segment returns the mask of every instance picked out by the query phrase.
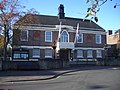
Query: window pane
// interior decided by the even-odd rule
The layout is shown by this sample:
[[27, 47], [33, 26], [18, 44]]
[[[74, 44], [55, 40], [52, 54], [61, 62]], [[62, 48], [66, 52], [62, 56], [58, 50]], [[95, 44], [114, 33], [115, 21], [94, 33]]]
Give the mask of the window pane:
[[78, 58], [82, 58], [83, 56], [83, 50], [77, 50], [77, 56]]
[[88, 58], [92, 58], [93, 57], [92, 52], [92, 50], [88, 50], [87, 52], [87, 56]]
[[96, 50], [97, 57], [102, 57], [102, 51], [100, 50]]
[[23, 41], [27, 41], [28, 39], [28, 30], [21, 30], [20, 37], [22, 42]]
[[38, 49], [33, 49], [33, 57], [37, 57], [35, 56], [40, 57], [40, 50]]
[[68, 33], [65, 31], [63, 31], [61, 35], [61, 40], [60, 38], [61, 42], [68, 42]]
[[81, 33], [79, 33], [77, 37], [77, 41], [78, 43], [82, 43], [83, 41], [83, 34]]
[[45, 32], [45, 41], [48, 42], [52, 42], [52, 32]]
[[96, 35], [96, 42], [97, 44], [101, 44], [101, 35]]
[[50, 57], [51, 59], [52, 55], [52, 50], [50, 49], [46, 49], [45, 52], [45, 57]]

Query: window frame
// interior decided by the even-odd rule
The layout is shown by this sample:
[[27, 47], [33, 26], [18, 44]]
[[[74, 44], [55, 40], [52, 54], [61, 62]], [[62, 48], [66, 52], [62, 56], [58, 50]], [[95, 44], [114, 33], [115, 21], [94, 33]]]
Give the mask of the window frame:
[[87, 50], [87, 58], [93, 58], [93, 50]]
[[102, 50], [96, 50], [96, 57], [98, 58], [102, 58]]
[[[28, 29], [25, 30], [21, 29], [20, 32], [20, 41], [28, 41], [28, 34], [29, 33]], [[23, 35], [22, 34], [23, 31], [26, 32], [27, 35], [26, 36], [27, 38], [25, 39], [22, 38]]]
[[[50, 31], [45, 31], [45, 42], [52, 42], [52, 32]], [[50, 32], [50, 38], [49, 39], [51, 40], [47, 40], [48, 36], [47, 33]]]
[[[60, 42], [69, 42], [69, 33], [65, 30], [63, 30], [61, 34], [60, 41]], [[66, 36], [64, 35], [63, 37], [63, 33], [66, 32], [67, 36], [67, 41], [66, 40]]]
[[[78, 32], [80, 33], [78, 33], [79, 36], [77, 36], [76, 40], [77, 38], [77, 43], [83, 43], [83, 33]], [[81, 37], [81, 42], [78, 41], [78, 38], [80, 35], [81, 35], [80, 39]]]
[[[52, 49], [50, 48], [46, 48], [45, 51], [45, 58], [52, 58]], [[50, 52], [46, 52], [49, 50], [50, 50]]]
[[[35, 58], [40, 58], [40, 49], [38, 48], [34, 48], [32, 52], [32, 57]], [[35, 50], [38, 50], [38, 54], [36, 55], [34, 54]]]
[[79, 49], [77, 51], [77, 58], [83, 58], [83, 50]]
[[[96, 44], [101, 44], [102, 42], [101, 41], [102, 39], [100, 34], [96, 34]], [[98, 39], [99, 39], [99, 40], [98, 41]]]

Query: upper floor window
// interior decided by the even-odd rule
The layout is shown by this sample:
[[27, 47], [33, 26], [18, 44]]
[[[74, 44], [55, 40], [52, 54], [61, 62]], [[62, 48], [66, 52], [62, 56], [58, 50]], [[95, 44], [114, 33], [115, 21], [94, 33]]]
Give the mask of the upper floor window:
[[83, 33], [80, 33], [79, 31], [77, 38], [77, 43], [83, 43]]
[[96, 56], [97, 58], [101, 58], [102, 56], [102, 51], [100, 50], [96, 50]]
[[45, 48], [45, 57], [48, 58], [52, 58], [52, 49], [47, 48], [46, 50]]
[[96, 35], [96, 44], [101, 44], [101, 35]]
[[67, 31], [63, 31], [61, 34], [61, 36], [60, 41], [63, 42], [69, 42], [69, 35]]
[[52, 32], [48, 31], [46, 31], [45, 34], [45, 42], [52, 42]]
[[87, 50], [87, 58], [92, 58], [93, 56], [93, 51], [91, 50]]
[[77, 50], [77, 58], [83, 58], [83, 50]]
[[28, 41], [28, 30], [21, 30], [20, 35], [20, 40], [23, 41]]

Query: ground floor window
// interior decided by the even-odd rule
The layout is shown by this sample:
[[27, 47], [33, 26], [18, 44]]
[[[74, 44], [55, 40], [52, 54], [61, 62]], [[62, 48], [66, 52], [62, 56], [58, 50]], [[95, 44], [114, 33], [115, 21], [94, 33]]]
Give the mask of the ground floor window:
[[52, 58], [52, 49], [47, 48], [46, 50], [45, 48], [45, 58]]
[[83, 58], [83, 50], [77, 50], [77, 58]]
[[20, 48], [16, 48], [12, 50], [12, 56], [13, 60], [28, 60], [29, 58], [29, 51], [25, 49]]
[[93, 51], [91, 50], [87, 50], [87, 58], [93, 58]]
[[40, 49], [38, 48], [34, 48], [33, 51], [33, 58], [40, 58]]
[[96, 57], [98, 58], [102, 58], [102, 51], [100, 50], [96, 50]]

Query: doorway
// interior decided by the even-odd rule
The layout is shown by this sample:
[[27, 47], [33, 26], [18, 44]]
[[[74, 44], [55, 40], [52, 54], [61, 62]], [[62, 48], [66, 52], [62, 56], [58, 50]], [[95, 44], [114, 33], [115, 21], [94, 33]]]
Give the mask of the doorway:
[[69, 61], [71, 53], [71, 50], [67, 49], [61, 49], [60, 52], [60, 59], [65, 61]]

